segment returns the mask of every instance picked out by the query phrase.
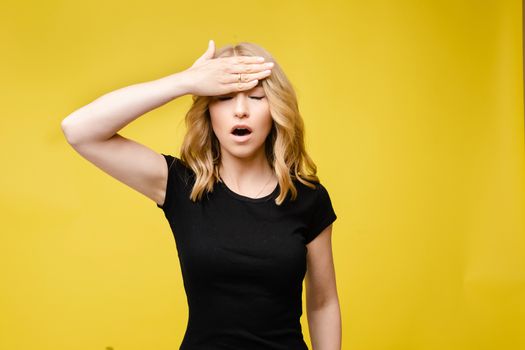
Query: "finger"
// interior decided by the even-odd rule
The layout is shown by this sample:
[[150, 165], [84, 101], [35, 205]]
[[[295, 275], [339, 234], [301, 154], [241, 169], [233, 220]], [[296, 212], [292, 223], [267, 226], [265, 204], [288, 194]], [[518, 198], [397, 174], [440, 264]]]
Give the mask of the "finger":
[[193, 65], [199, 64], [200, 63], [208, 59], [209, 59], [213, 58], [215, 50], [215, 44], [213, 40], [209, 40], [207, 50], [195, 61]]
[[273, 62], [265, 62], [267, 63], [247, 64], [236, 64], [230, 67], [227, 67], [226, 70], [231, 73], [240, 73], [245, 74], [254, 73], [262, 71], [273, 68], [274, 65]]
[[212, 39], [209, 41], [208, 50], [206, 52], [206, 58], [210, 59], [213, 58], [215, 51], [215, 43]]
[[252, 81], [244, 83], [237, 83], [234, 85], [236, 90], [239, 91], [248, 90], [253, 88], [258, 84], [258, 80], [252, 80]]
[[229, 63], [234, 64], [246, 64], [261, 63], [265, 61], [264, 57], [256, 56], [229, 56], [231, 57], [227, 57], [223, 58]]
[[251, 76], [255, 79], [261, 80], [266, 78], [271, 75], [272, 72], [271, 69], [268, 69], [261, 72], [251, 74], [253, 75]]
[[[253, 81], [255, 79], [263, 79], [267, 77], [271, 74], [271, 70], [268, 69], [260, 72], [246, 74], [244, 73], [240, 74], [241, 80], [240, 82], [244, 83]], [[227, 75], [226, 79], [226, 83], [238, 83], [239, 81], [239, 73], [234, 74], [236, 73]]]

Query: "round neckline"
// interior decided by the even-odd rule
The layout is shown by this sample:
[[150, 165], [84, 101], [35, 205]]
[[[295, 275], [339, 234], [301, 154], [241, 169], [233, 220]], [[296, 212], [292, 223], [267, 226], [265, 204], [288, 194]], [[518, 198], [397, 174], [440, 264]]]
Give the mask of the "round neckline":
[[279, 190], [279, 182], [277, 182], [277, 184], [272, 192], [262, 197], [254, 198], [242, 195], [236, 192], [235, 192], [228, 187], [222, 179], [219, 179], [219, 183], [226, 191], [229, 195], [239, 200], [255, 203], [260, 202], [264, 202], [268, 200], [274, 196]]

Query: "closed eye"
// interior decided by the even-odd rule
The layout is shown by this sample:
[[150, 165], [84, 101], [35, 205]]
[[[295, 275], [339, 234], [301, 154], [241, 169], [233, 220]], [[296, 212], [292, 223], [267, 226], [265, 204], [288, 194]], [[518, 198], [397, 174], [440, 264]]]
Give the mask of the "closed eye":
[[[222, 101], [231, 99], [231, 97], [227, 96], [223, 97], [218, 97], [218, 100]], [[260, 100], [264, 98], [266, 96], [259, 96], [261, 97], [255, 96], [251, 96], [249, 97], [257, 100]]]

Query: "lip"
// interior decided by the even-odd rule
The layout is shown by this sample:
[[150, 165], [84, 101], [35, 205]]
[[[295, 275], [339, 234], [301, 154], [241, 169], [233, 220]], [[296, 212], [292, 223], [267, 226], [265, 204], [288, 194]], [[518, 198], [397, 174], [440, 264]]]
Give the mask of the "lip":
[[253, 131], [252, 128], [245, 124], [238, 124], [234, 125], [231, 129], [230, 131], [232, 134], [234, 130], [238, 128], [242, 128], [247, 129], [250, 131], [250, 135]]
[[232, 134], [231, 135], [235, 141], [235, 142], [239, 143], [243, 143], [248, 141], [251, 138], [252, 134], [251, 132], [250, 134], [248, 134], [240, 136]]

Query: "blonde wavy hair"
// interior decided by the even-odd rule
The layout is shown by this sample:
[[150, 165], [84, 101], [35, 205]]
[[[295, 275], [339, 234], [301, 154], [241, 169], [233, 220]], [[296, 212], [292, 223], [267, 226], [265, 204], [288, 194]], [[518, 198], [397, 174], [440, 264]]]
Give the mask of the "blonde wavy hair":
[[[263, 56], [266, 62], [274, 62], [271, 75], [259, 81], [264, 89], [268, 101], [273, 122], [272, 128], [265, 142], [265, 151], [269, 164], [278, 178], [280, 192], [274, 203], [278, 205], [282, 204], [290, 190], [291, 200], [295, 200], [297, 196], [297, 190], [293, 182], [295, 179], [309, 187], [316, 189], [316, 186], [308, 181], [319, 182], [316, 165], [306, 152], [304, 141], [304, 123], [299, 111], [296, 94], [291, 84], [280, 66], [266, 50], [256, 44], [248, 42], [242, 42], [235, 45], [227, 45], [217, 50], [214, 58], [237, 56]], [[219, 142], [213, 131], [208, 106], [212, 97], [208, 96], [198, 96], [192, 95], [193, 103], [185, 117], [185, 122], [187, 130], [181, 146], [180, 159], [193, 170], [196, 176], [194, 185], [190, 195], [192, 201], [200, 200], [206, 191], [212, 192], [215, 183], [219, 181], [219, 166], [221, 161], [220, 146]]]

